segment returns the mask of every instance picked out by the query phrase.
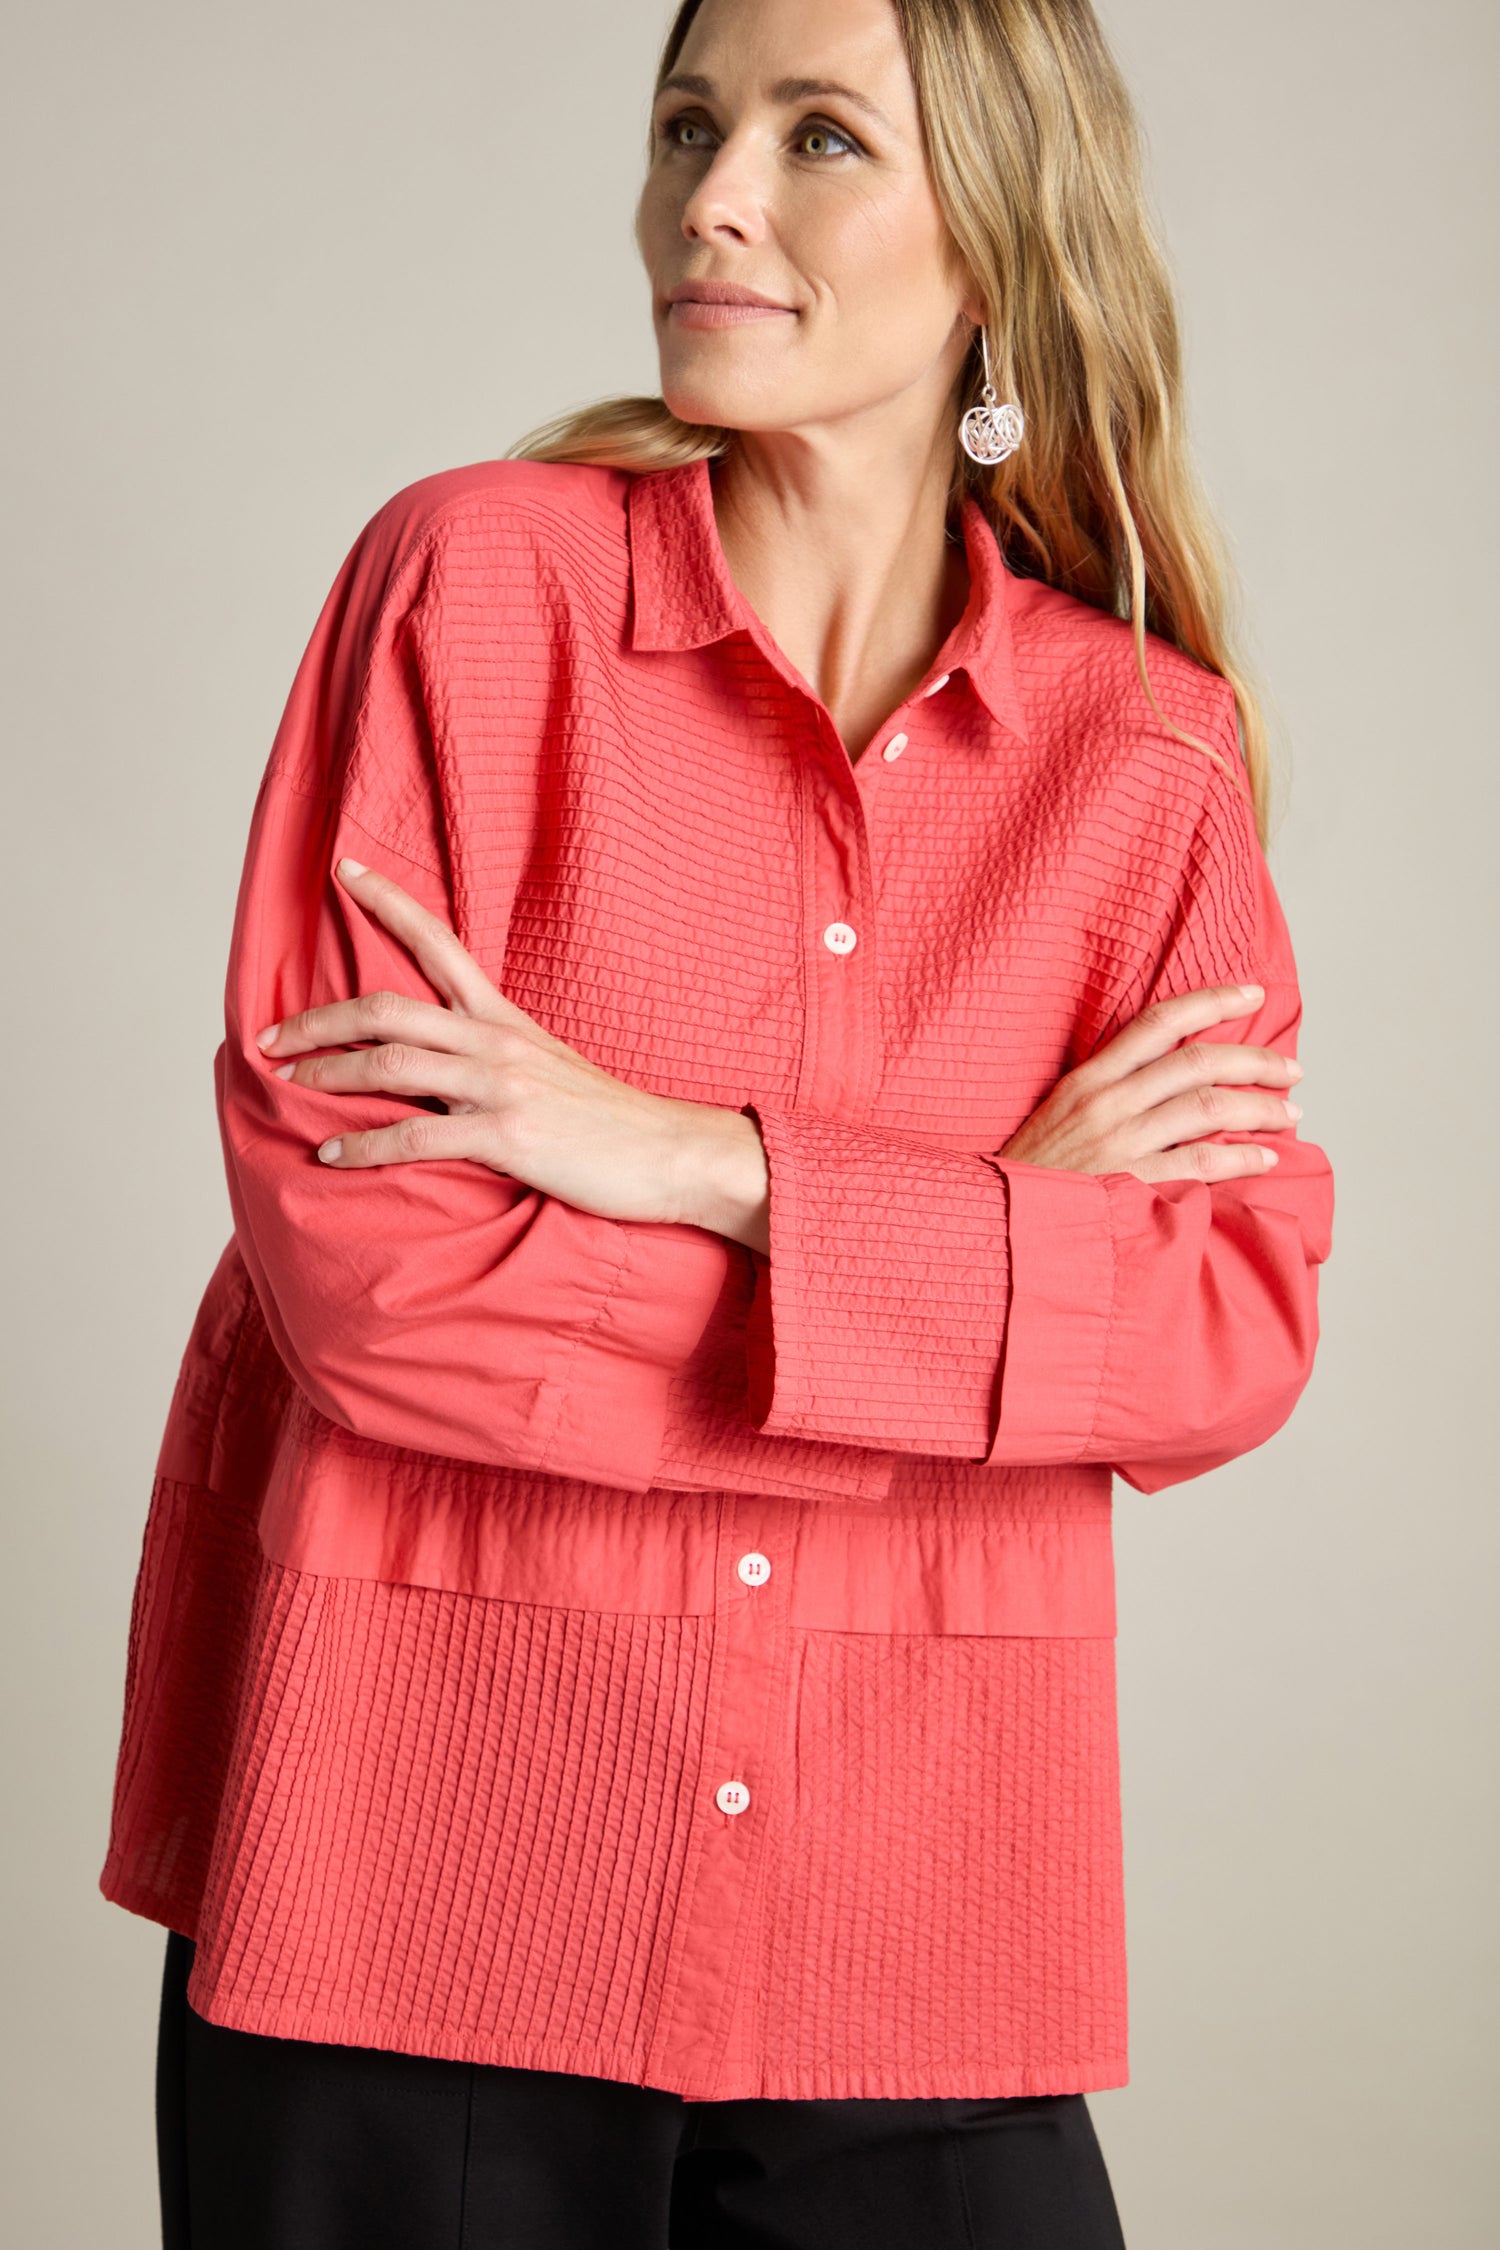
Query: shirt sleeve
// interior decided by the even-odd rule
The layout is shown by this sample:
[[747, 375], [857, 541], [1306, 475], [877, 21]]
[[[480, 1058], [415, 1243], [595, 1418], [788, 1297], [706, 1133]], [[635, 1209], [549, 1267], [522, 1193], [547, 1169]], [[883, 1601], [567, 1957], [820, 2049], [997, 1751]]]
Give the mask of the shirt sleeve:
[[426, 1105], [380, 1094], [330, 1094], [282, 1080], [255, 1043], [256, 1031], [294, 1011], [383, 988], [444, 1004], [405, 948], [336, 881], [332, 867], [346, 853], [388, 874], [455, 928], [443, 813], [425, 712], [430, 692], [411, 620], [423, 597], [424, 557], [382, 514], [360, 539], [335, 584], [298, 673], [254, 806], [227, 967], [224, 1040], [214, 1060], [217, 1104], [235, 1231], [274, 1342], [293, 1377], [320, 1411], [361, 1436], [440, 1456], [539, 1469], [645, 1491], [660, 1451], [670, 1378], [698, 1343], [730, 1268], [726, 1238], [692, 1226], [617, 1221], [589, 1214], [469, 1159], [423, 1160], [345, 1171], [321, 1165], [315, 1150], [332, 1133], [390, 1124]]
[[[952, 1150], [905, 1135], [751, 1102], [767, 1151], [770, 1180], [770, 1257], [760, 1259], [748, 1330], [751, 1414], [763, 1431], [999, 1464], [1108, 1463], [1135, 1488], [1150, 1492], [1217, 1466], [1261, 1443], [1285, 1422], [1311, 1371], [1317, 1335], [1317, 1269], [1331, 1249], [1332, 1175], [1324, 1151], [1294, 1134], [1212, 1133], [1211, 1141], [1264, 1140], [1280, 1159], [1266, 1175], [1215, 1185], [1189, 1179], [1150, 1185], [1128, 1172], [1095, 1175]], [[1208, 1040], [1268, 1045], [1294, 1055], [1302, 1007], [1286, 924], [1242, 794], [1213, 784], [1166, 938], [1095, 1044], [1101, 1044], [1152, 1000], [1217, 982], [1262, 983], [1263, 1006], [1202, 1035]]]

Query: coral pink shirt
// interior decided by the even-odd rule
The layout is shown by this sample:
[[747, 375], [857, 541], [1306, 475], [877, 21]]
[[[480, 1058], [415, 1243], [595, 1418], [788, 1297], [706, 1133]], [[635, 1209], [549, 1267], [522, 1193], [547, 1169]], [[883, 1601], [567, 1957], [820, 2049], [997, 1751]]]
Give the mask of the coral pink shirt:
[[[1301, 1008], [1289, 938], [1252, 822], [1225, 683], [1153, 640], [1151, 678], [1169, 715], [1219, 748], [1223, 766], [1169, 734], [1142, 695], [1127, 627], [1007, 569], [981, 511], [964, 509], [970, 603], [930, 671], [857, 759], [733, 586], [716, 533], [707, 465], [654, 474], [497, 462], [423, 481], [378, 513], [345, 563], [308, 647], [256, 801], [233, 935], [216, 1084], [235, 1230], [199, 1308], [162, 1441], [137, 1590], [105, 1895], [197, 1937], [192, 2004], [241, 2028], [635, 2079], [688, 2095], [980, 2095], [1122, 2084], [1126, 2050], [1113, 1662], [1112, 1475], [1146, 1494], [1231, 1459], [1280, 1427], [1309, 1375], [1333, 1200], [1327, 1158], [1286, 1130], [1272, 1172], [1219, 1187], [1015, 1164], [995, 1153], [1057, 1080], [1156, 997], [1223, 980], [1263, 983], [1263, 1007], [1207, 1035], [1294, 1050]], [[254, 1032], [293, 1010], [381, 986], [440, 1001], [404, 950], [331, 876], [342, 852], [387, 871], [448, 921], [504, 993], [599, 1066], [652, 1092], [752, 1114], [770, 1162], [770, 1256], [695, 1227], [602, 1220], [467, 1160], [330, 1172], [314, 1153], [327, 1134], [409, 1115], [405, 1099], [325, 1094], [276, 1079]]]

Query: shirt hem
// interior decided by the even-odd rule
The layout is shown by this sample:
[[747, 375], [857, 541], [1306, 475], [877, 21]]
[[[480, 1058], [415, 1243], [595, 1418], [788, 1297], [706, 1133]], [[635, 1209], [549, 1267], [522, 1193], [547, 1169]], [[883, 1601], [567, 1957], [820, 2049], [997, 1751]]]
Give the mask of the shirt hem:
[[[590, 2076], [656, 2088], [689, 2101], [855, 2099], [993, 2099], [1100, 2091], [1128, 2084], [1128, 2057], [1103, 2055], [1047, 2063], [960, 2064], [916, 2070], [880, 2065], [828, 2065], [721, 2080], [708, 2090], [688, 2076], [658, 2065], [648, 2078], [644, 2053], [584, 2041], [550, 2042], [436, 2027], [430, 2023], [339, 2011], [238, 2002], [219, 1994], [195, 1992], [196, 1967], [186, 1994], [194, 2012], [215, 2025], [260, 2035], [370, 2048], [425, 2057]], [[198, 1917], [132, 1880], [111, 1854], [99, 1879], [106, 1900], [192, 1938]]]

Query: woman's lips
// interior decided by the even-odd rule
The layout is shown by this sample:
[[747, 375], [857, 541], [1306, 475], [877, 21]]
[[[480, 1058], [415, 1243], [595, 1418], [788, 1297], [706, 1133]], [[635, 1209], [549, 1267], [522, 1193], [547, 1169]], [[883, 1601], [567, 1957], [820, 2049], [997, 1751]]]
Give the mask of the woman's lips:
[[754, 303], [709, 301], [692, 298], [679, 298], [668, 307], [669, 317], [680, 327], [691, 329], [715, 329], [757, 321], [793, 319], [797, 316], [791, 308]]

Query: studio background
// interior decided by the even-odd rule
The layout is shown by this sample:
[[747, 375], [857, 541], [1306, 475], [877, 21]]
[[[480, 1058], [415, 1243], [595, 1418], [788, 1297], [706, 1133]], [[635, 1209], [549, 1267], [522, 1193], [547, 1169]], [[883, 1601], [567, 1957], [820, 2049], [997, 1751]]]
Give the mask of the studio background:
[[[1495, 2212], [1494, 1233], [1496, 737], [1492, 718], [1497, 13], [1484, 1], [1106, 0], [1104, 18], [1137, 94], [1188, 334], [1192, 419], [1209, 488], [1234, 537], [1255, 657], [1280, 714], [1283, 811], [1271, 855], [1303, 974], [1306, 1133], [1331, 1154], [1339, 1190], [1318, 1368], [1289, 1426], [1241, 1463], [1150, 1498], [1116, 1487], [1132, 2083], [1090, 2098], [1133, 2250], [1480, 2250]], [[0, 2228], [18, 2250], [146, 2250], [157, 2240], [151, 2080], [163, 1932], [100, 1898], [130, 1599], [157, 1445], [188, 1326], [230, 1225], [212, 1097], [224, 967], [250, 810], [284, 697], [324, 594], [359, 527], [403, 483], [488, 456], [563, 404], [656, 381], [647, 297], [629, 235], [662, 0], [551, 0], [546, 8], [389, 0], [52, 1], [7, 28], [4, 677], [8, 1001], [5, 1619], [6, 1828], [0, 1914], [8, 1965]]]

